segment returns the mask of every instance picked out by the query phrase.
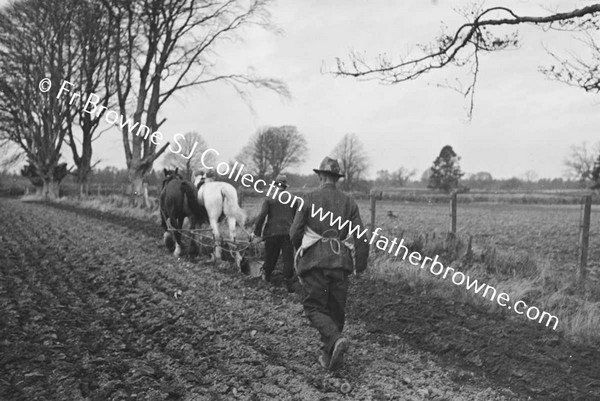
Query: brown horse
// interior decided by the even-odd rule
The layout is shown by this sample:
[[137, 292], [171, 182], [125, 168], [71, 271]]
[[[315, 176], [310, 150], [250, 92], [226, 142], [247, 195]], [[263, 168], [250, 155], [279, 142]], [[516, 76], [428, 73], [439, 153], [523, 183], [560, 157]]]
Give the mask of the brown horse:
[[205, 207], [198, 202], [195, 189], [192, 184], [184, 180], [177, 169], [173, 170], [164, 169], [165, 178], [163, 181], [159, 200], [160, 204], [161, 221], [161, 225], [165, 231], [163, 237], [165, 244], [170, 251], [174, 248], [169, 228], [174, 228], [175, 245], [174, 254], [178, 258], [181, 254], [181, 230], [185, 218], [188, 217], [192, 229], [209, 221], [208, 215]]

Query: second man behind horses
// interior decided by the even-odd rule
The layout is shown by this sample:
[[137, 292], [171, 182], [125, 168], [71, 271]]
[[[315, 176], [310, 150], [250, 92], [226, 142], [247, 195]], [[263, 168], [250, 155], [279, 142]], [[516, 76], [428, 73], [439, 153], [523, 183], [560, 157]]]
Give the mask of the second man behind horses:
[[[264, 280], [270, 283], [272, 274], [281, 252], [283, 261], [283, 273], [288, 291], [293, 292], [292, 288], [294, 271], [294, 250], [289, 235], [289, 231], [298, 207], [297, 203], [291, 205], [282, 203], [276, 198], [267, 197], [263, 203], [255, 225], [254, 234], [259, 237], [263, 237], [265, 241], [265, 258], [263, 267], [264, 273]], [[278, 175], [274, 181], [277, 186], [284, 190], [288, 187], [286, 175]]]

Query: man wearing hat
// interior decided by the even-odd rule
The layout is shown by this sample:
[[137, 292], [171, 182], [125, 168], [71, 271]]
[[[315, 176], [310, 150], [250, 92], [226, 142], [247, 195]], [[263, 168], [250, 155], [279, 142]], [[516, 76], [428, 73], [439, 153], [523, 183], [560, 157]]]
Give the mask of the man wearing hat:
[[[265, 238], [265, 259], [263, 267], [264, 273], [264, 280], [270, 282], [272, 273], [275, 267], [281, 252], [283, 261], [283, 273], [286, 283], [288, 291], [292, 292], [292, 282], [294, 271], [293, 249], [289, 235], [289, 230], [298, 206], [297, 204], [284, 204], [280, 202], [278, 197], [276, 198], [267, 197], [264, 201], [260, 212], [257, 219], [254, 231], [254, 235]], [[287, 180], [285, 175], [279, 174], [273, 183], [283, 190], [287, 189]]]
[[[349, 236], [350, 227], [362, 226], [362, 222], [357, 204], [353, 199], [336, 188], [336, 183], [343, 175], [337, 160], [327, 157], [322, 162], [319, 169], [314, 169], [320, 180], [320, 188], [307, 195], [304, 209], [297, 212], [290, 230], [290, 236], [293, 244], [298, 250], [296, 256], [296, 271], [304, 287], [306, 294], [303, 304], [305, 313], [311, 323], [319, 332], [323, 343], [322, 352], [318, 359], [321, 366], [330, 370], [339, 369], [343, 363], [343, 356], [349, 346], [348, 340], [342, 336], [345, 319], [345, 307], [348, 289], [348, 276], [354, 271], [360, 273], [366, 269], [369, 249], [368, 243], [362, 238]], [[312, 212], [321, 208], [323, 214], [330, 212], [331, 216], [320, 221], [321, 214]], [[338, 216], [342, 219], [332, 225], [331, 221], [335, 221]]]

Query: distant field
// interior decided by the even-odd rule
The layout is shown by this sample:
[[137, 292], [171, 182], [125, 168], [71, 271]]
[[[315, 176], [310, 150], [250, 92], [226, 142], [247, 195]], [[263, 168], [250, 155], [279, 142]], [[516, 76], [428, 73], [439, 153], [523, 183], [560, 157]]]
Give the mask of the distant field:
[[[564, 262], [575, 262], [577, 257], [580, 211], [580, 205], [538, 205], [470, 203], [461, 205], [459, 201], [457, 215], [457, 229], [460, 234], [473, 235], [476, 243], [490, 242], [504, 250], [515, 250], [528, 251], [538, 255], [546, 256], [553, 260]], [[407, 230], [405, 235], [431, 231], [447, 232], [450, 227], [450, 211], [448, 205], [438, 204], [422, 204], [382, 201], [377, 204], [376, 224], [386, 229]], [[593, 209], [590, 233], [590, 261], [598, 261], [600, 256], [598, 245], [600, 245], [600, 213], [595, 213]], [[365, 202], [359, 202], [363, 215], [369, 216], [369, 205]], [[395, 219], [387, 217], [388, 210], [398, 217]]]
[[[457, 215], [457, 229], [460, 235], [472, 235], [474, 244], [481, 246], [493, 244], [503, 251], [521, 251], [549, 259], [554, 262], [573, 266], [577, 263], [580, 210], [580, 205], [546, 205], [475, 203], [463, 203], [459, 201]], [[385, 200], [377, 202], [376, 225], [382, 228], [384, 235], [399, 236], [404, 230], [404, 237], [409, 239], [416, 235], [424, 233], [444, 233], [450, 230], [450, 210], [448, 204], [436, 203], [419, 203]], [[600, 212], [597, 212], [597, 206], [593, 206], [590, 232], [589, 263], [591, 267], [600, 266]], [[244, 207], [251, 217], [259, 213], [261, 198], [244, 198]], [[366, 224], [370, 219], [370, 206], [368, 200], [358, 200], [362, 218]], [[392, 212], [395, 217], [388, 217], [388, 211]]]

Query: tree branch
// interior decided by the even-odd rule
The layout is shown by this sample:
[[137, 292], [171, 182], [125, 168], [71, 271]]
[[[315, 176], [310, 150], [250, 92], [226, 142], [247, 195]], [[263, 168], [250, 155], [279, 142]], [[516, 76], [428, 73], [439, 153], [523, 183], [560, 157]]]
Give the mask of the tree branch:
[[[464, 97], [470, 95], [469, 117], [472, 113], [475, 87], [479, 70], [479, 51], [491, 52], [517, 46], [518, 38], [516, 33], [500, 37], [491, 34], [487, 28], [502, 26], [515, 26], [523, 24], [543, 25], [552, 28], [553, 22], [573, 30], [590, 23], [597, 26], [593, 19], [600, 13], [600, 4], [593, 4], [588, 6], [570, 11], [551, 14], [546, 16], [523, 16], [506, 7], [492, 7], [479, 12], [473, 20], [458, 27], [453, 35], [441, 34], [434, 43], [418, 46], [422, 54], [412, 57], [401, 58], [397, 61], [392, 61], [388, 56], [379, 55], [373, 64], [366, 61], [365, 57], [355, 52], [350, 53], [346, 60], [336, 57], [334, 69], [321, 68], [324, 72], [330, 73], [336, 76], [351, 77], [363, 80], [376, 80], [385, 84], [395, 84], [419, 78], [423, 74], [446, 67], [451, 64], [459, 66], [471, 64], [472, 82], [463, 93]], [[492, 13], [507, 14], [505, 18], [489, 18]]]

